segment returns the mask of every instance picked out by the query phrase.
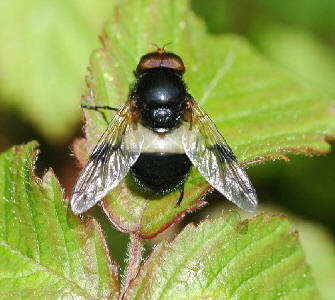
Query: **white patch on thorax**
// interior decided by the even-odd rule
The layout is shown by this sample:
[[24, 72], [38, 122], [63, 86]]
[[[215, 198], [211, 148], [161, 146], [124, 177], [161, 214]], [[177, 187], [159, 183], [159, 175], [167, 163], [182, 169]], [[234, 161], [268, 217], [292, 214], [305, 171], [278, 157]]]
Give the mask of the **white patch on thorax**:
[[188, 129], [183, 125], [166, 133], [162, 134], [157, 133], [152, 130], [147, 128], [140, 124], [138, 124], [138, 130], [143, 134], [144, 140], [141, 152], [144, 153], [177, 153], [175, 154], [185, 153], [182, 142], [182, 137], [185, 132]]

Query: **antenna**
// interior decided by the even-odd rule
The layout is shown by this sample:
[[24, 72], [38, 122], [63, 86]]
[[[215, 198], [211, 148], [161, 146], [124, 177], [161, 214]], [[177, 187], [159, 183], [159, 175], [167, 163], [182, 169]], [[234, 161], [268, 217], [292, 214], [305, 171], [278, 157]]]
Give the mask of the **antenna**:
[[150, 45], [153, 45], [156, 49], [156, 51], [160, 54], [162, 54], [166, 52], [165, 50], [167, 46], [173, 43], [174, 42], [169, 42], [167, 43], [166, 43], [161, 47], [156, 44], [157, 43], [153, 43]]

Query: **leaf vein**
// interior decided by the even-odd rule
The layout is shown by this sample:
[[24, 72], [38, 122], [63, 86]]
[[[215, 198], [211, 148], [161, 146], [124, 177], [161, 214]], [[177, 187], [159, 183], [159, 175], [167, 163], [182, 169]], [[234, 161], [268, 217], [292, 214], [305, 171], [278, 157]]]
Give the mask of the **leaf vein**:
[[234, 61], [235, 57], [235, 55], [232, 50], [228, 53], [228, 54], [223, 64], [223, 66], [219, 69], [214, 77], [205, 88], [202, 96], [199, 101], [199, 105], [204, 105], [213, 89], [216, 87], [219, 82], [224, 76], [232, 65]]
[[[278, 261], [271, 265], [269, 265], [265, 268], [261, 270], [256, 274], [255, 274], [249, 278], [243, 281], [236, 287], [231, 295], [231, 298], [235, 295], [237, 291], [243, 287], [248, 281], [259, 276], [266, 271], [271, 270], [269, 269], [275, 268], [284, 261], [289, 259], [294, 255], [299, 253], [300, 252], [295, 251], [293, 252], [292, 252], [287, 256], [283, 257]], [[295, 250], [297, 250], [296, 248]], [[301, 251], [300, 253], [301, 254]]]
[[[176, 267], [167, 281], [164, 286], [158, 298], [160, 299], [168, 287], [175, 276], [185, 265], [187, 261], [193, 257], [196, 252], [201, 251], [202, 253], [204, 242], [203, 244], [203, 239], [198, 239], [200, 240], [196, 243], [192, 243], [192, 247], [188, 251], [190, 252], [185, 256], [184, 256], [181, 263]], [[229, 225], [232, 225], [228, 223], [220, 230], [214, 231], [214, 233], [210, 236], [212, 237], [206, 237], [206, 240], [207, 244], [215, 239], [220, 235], [224, 233], [224, 229]], [[203, 247], [199, 247], [199, 244], [203, 245], [201, 246]]]
[[90, 299], [93, 298], [90, 294], [88, 294], [86, 290], [82, 289], [78, 284], [70, 280], [61, 274], [59, 274], [43, 265], [39, 262], [36, 261], [17, 250], [12, 248], [10, 245], [5, 242], [0, 242], [0, 246], [1, 246], [6, 249], [15, 256], [17, 256], [24, 260], [37, 266], [41, 268], [41, 270], [55, 277], [60, 280], [63, 280], [80, 292], [82, 293], [82, 295]]
[[216, 272], [215, 276], [212, 276], [210, 280], [207, 282], [206, 289], [208, 289], [220, 273], [227, 269], [228, 266], [232, 264], [233, 260], [234, 261], [246, 251], [256, 243], [261, 241], [266, 238], [270, 235], [274, 234], [277, 230], [281, 228], [281, 224], [278, 224], [274, 229], [269, 232], [268, 232], [260, 238], [256, 240], [254, 239], [243, 248], [238, 251], [234, 256], [229, 259], [229, 261]]

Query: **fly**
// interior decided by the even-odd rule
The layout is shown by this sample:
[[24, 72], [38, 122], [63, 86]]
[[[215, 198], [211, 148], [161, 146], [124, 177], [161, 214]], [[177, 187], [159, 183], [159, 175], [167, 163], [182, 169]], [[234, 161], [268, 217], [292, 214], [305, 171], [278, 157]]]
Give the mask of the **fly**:
[[[116, 187], [129, 171], [135, 180], [142, 188], [155, 193], [168, 193], [175, 189], [180, 189], [180, 197], [176, 205], [180, 205], [183, 198], [185, 181], [193, 165], [197, 167], [202, 176], [217, 190], [227, 198], [241, 208], [253, 212], [257, 206], [257, 195], [244, 169], [239, 164], [233, 152], [206, 113], [191, 96], [183, 79], [185, 68], [183, 61], [177, 54], [166, 52], [164, 48], [158, 48], [156, 52], [148, 53], [142, 57], [135, 71], [136, 81], [128, 99], [117, 111], [105, 132], [95, 147], [86, 165], [81, 172], [74, 187], [70, 201], [72, 210], [76, 214], [84, 213], [98, 202], [111, 190]], [[114, 109], [109, 107], [82, 106], [93, 109]]]

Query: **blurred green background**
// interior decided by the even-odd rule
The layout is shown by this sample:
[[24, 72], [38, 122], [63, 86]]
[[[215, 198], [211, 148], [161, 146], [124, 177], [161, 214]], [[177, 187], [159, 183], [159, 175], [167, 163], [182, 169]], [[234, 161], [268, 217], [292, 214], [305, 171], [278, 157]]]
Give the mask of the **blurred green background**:
[[[78, 172], [70, 148], [73, 139], [81, 135], [81, 111], [79, 105], [81, 95], [85, 94], [85, 85], [84, 78], [88, 73], [86, 69], [91, 51], [100, 46], [98, 38], [103, 24], [112, 13], [116, 1], [62, 0], [53, 1], [41, 0], [0, 0], [0, 150], [4, 151], [14, 144], [20, 144], [33, 139], [39, 140], [41, 153], [38, 162], [37, 174], [41, 175], [49, 166], [53, 167], [67, 193], [69, 193]], [[279, 68], [285, 69], [299, 80], [335, 97], [335, 1], [323, 0], [286, 0], [280, 1], [258, 0], [243, 1], [239, 0], [191, 0], [191, 7], [196, 14], [203, 19], [209, 32], [214, 34], [235, 33], [242, 35], [263, 55]], [[320, 232], [324, 232], [328, 244], [335, 232], [335, 150], [325, 156], [310, 158], [293, 156], [289, 164], [281, 161], [271, 162], [250, 168], [248, 172], [257, 190], [261, 203], [265, 209], [285, 211], [295, 216], [297, 220], [306, 220], [319, 223]], [[113, 253], [115, 259], [122, 262], [126, 238], [121, 236], [119, 242], [121, 247]], [[105, 223], [105, 229], [111, 239], [117, 239]], [[335, 247], [329, 244], [329, 252], [333, 256], [335, 265]], [[211, 194], [211, 202], [216, 202], [216, 193]], [[211, 213], [204, 210], [199, 214], [204, 215]], [[188, 220], [196, 218], [193, 214]]]

